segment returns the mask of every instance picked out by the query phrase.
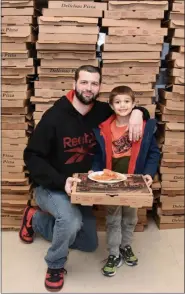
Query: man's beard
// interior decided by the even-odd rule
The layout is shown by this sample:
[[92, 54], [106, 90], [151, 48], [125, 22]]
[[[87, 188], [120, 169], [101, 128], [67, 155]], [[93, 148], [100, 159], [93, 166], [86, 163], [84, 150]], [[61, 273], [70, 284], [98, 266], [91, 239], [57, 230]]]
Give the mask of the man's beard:
[[75, 89], [75, 94], [79, 101], [85, 105], [89, 105], [96, 101], [99, 95], [99, 93], [95, 95], [92, 93], [93, 95], [90, 97], [84, 97], [83, 94], [78, 91], [76, 87]]

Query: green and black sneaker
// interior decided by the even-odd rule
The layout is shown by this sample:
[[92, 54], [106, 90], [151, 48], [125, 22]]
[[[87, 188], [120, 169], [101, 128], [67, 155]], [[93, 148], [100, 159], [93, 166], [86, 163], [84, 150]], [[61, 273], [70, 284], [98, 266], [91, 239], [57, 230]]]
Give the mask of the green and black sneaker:
[[126, 245], [124, 248], [120, 248], [120, 253], [125, 263], [130, 266], [134, 266], [138, 264], [138, 259], [133, 252], [131, 247], [130, 245]]
[[123, 261], [121, 255], [118, 256], [120, 257], [117, 257], [113, 255], [109, 255], [109, 256], [106, 263], [102, 269], [103, 276], [104, 275], [110, 277], [115, 275], [116, 273], [116, 268], [119, 268], [123, 263]]

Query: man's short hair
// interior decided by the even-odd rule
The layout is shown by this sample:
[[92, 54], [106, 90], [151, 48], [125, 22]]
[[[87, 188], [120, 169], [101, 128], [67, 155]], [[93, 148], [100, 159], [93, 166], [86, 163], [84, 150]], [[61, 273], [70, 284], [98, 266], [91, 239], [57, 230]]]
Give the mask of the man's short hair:
[[132, 100], [133, 104], [135, 101], [135, 95], [133, 91], [130, 87], [124, 86], [117, 86], [119, 87], [115, 87], [111, 92], [109, 96], [109, 104], [112, 104], [114, 100], [114, 98], [118, 95], [125, 95], [123, 94], [130, 96]]
[[99, 79], [100, 85], [101, 83], [102, 77], [100, 68], [93, 66], [89, 65], [85, 65], [83, 66], [82, 66], [77, 69], [76, 68], [75, 75], [75, 79], [76, 83], [79, 78], [79, 75], [80, 71], [85, 71], [91, 73], [98, 73], [100, 77], [100, 81]]

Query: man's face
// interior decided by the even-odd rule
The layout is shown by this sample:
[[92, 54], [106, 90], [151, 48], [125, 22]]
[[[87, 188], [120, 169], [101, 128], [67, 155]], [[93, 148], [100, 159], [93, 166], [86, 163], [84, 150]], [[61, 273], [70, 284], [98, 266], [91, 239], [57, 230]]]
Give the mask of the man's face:
[[91, 73], [84, 71], [80, 71], [78, 80], [75, 83], [75, 94], [79, 101], [84, 104], [87, 105], [89, 105], [95, 101], [98, 97], [100, 89], [100, 77], [99, 73]]

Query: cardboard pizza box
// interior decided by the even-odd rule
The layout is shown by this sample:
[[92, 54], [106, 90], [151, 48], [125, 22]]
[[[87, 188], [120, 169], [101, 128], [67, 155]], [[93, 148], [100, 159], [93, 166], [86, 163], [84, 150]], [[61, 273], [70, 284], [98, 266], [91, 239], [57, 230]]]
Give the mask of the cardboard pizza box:
[[84, 205], [88, 205], [92, 206], [93, 204], [108, 205], [116, 205], [136, 207], [141, 207], [146, 206], [151, 207], [153, 202], [153, 196], [152, 191], [147, 185], [142, 175], [126, 175], [127, 179], [123, 181], [117, 183], [107, 184], [94, 181], [88, 178], [88, 174], [80, 173], [78, 174], [74, 174], [74, 177], [81, 179], [81, 183], [74, 183], [72, 190], [71, 197], [71, 202], [74, 203]]

